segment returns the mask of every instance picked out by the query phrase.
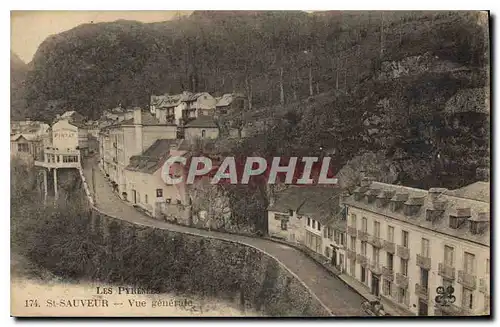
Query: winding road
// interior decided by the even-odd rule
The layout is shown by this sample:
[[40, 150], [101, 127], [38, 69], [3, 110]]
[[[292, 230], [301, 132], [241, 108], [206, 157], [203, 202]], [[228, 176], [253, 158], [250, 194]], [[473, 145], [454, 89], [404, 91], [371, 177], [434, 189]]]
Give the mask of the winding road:
[[[360, 305], [366, 300], [337, 277], [332, 275], [312, 259], [300, 251], [291, 247], [265, 239], [230, 234], [219, 232], [202, 230], [185, 226], [180, 226], [157, 220], [139, 212], [130, 205], [122, 201], [114, 192], [97, 165], [96, 157], [87, 160], [84, 165], [83, 172], [91, 193], [95, 192], [94, 197], [97, 209], [110, 216], [134, 223], [184, 233], [227, 240], [240, 243], [254, 247], [272, 256], [300, 279], [326, 308], [327, 307], [334, 316], [366, 316]], [[92, 167], [94, 171], [95, 187], [93, 186]]]

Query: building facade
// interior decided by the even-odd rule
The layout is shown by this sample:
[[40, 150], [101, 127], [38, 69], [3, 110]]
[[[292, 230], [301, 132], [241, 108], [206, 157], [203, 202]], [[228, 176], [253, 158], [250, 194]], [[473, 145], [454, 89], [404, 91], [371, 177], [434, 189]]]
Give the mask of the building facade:
[[316, 253], [327, 262], [340, 271], [344, 271], [346, 262], [345, 243], [345, 224], [344, 211], [340, 204], [341, 192], [339, 188], [333, 187], [310, 186], [310, 187], [301, 186], [299, 187], [291, 187], [278, 193], [268, 209], [268, 232], [270, 237], [281, 239], [288, 242], [302, 245]]
[[186, 140], [203, 139], [215, 139], [219, 137], [219, 129], [212, 116], [201, 116], [197, 118], [188, 122], [183, 128], [184, 133], [184, 137]]
[[[348, 215], [347, 228], [347, 273], [365, 286], [374, 295], [397, 306], [412, 315], [480, 315], [489, 313], [489, 276], [490, 272], [489, 225], [489, 183], [477, 183], [461, 190], [452, 191], [436, 188], [428, 190], [417, 189], [374, 182], [366, 177], [352, 195], [344, 200]], [[456, 301], [447, 305], [443, 302], [453, 297]], [[442, 294], [443, 290], [454, 292]]]
[[129, 164], [130, 158], [141, 154], [155, 142], [159, 139], [176, 139], [177, 135], [177, 125], [166, 123], [160, 123], [153, 115], [148, 112], [143, 112], [140, 108], [136, 108], [132, 119], [123, 121], [117, 124], [111, 125], [102, 129], [99, 135], [100, 167], [111, 180], [114, 183], [116, 191], [120, 194], [127, 191], [127, 181], [125, 173], [125, 169]]
[[[183, 140], [168, 139], [158, 139], [147, 149], [139, 155], [132, 157], [124, 172], [125, 174], [126, 186], [122, 197], [126, 200], [140, 207], [153, 217], [158, 218], [169, 218], [181, 220], [181, 218], [186, 225], [189, 214], [189, 205], [185, 188], [185, 184], [169, 184], [165, 183], [163, 166], [166, 160], [171, 156], [182, 156], [187, 153], [187, 149]], [[181, 169], [176, 166], [173, 169]]]

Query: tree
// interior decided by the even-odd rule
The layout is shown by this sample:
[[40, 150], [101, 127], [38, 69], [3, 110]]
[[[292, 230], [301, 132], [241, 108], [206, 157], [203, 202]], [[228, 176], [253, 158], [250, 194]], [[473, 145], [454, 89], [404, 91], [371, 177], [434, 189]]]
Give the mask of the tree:
[[374, 177], [378, 181], [386, 183], [393, 183], [397, 179], [399, 171], [398, 167], [389, 160], [385, 152], [380, 151], [376, 153], [368, 152], [357, 156], [348, 161], [340, 170], [337, 176], [341, 187], [346, 189], [351, 193], [360, 182], [363, 174], [366, 176]]

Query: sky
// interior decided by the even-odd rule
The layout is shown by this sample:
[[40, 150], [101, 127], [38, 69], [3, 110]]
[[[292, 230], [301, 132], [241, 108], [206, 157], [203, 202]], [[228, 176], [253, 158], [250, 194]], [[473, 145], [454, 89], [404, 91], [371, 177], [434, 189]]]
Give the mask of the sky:
[[131, 20], [135, 20], [143, 22], [156, 22], [169, 20], [176, 17], [177, 14], [182, 15], [191, 13], [187, 11], [11, 11], [11, 50], [17, 54], [25, 63], [29, 63], [32, 59], [38, 47], [48, 36], [68, 30], [81, 24], [93, 22], [109, 22], [121, 19]]

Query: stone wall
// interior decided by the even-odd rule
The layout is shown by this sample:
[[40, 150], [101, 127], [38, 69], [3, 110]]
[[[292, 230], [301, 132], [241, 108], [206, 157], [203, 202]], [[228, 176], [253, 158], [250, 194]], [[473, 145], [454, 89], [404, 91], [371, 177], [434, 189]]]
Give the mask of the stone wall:
[[88, 231], [93, 237], [93, 241], [104, 250], [94, 252], [87, 264], [106, 263], [95, 269], [86, 266], [86, 270], [94, 272], [94, 278], [111, 283], [118, 283], [158, 289], [162, 292], [170, 292], [190, 295], [216, 297], [234, 302], [242, 309], [250, 309], [271, 316], [326, 316], [331, 315], [298, 279], [272, 257], [252, 247], [229, 241], [181, 233], [133, 224], [125, 221], [107, 216], [94, 210], [89, 220]]

